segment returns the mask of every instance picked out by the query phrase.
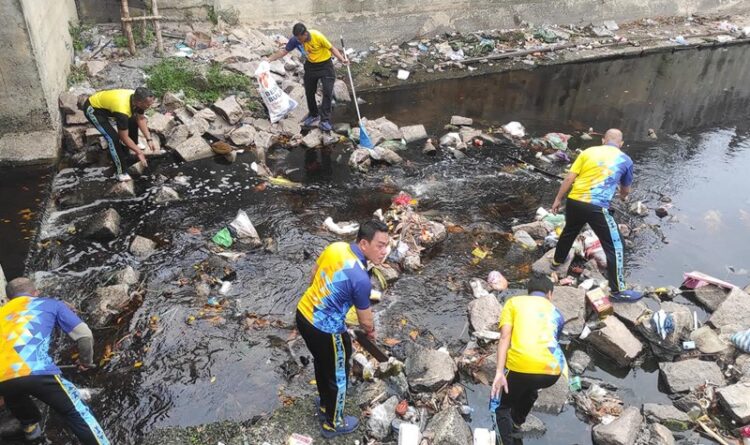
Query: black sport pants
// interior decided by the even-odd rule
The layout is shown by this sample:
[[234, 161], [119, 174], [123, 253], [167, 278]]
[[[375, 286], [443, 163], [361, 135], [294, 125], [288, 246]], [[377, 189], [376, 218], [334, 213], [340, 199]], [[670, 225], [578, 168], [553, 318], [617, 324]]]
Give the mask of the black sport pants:
[[64, 419], [67, 425], [83, 445], [110, 445], [104, 432], [85, 403], [81, 400], [80, 395], [74, 385], [58, 375], [41, 375], [20, 377], [0, 382], [0, 394], [4, 399], [5, 404], [10, 411], [20, 422], [24, 427], [40, 422], [41, 415], [31, 396], [50, 406], [54, 411]]
[[[304, 65], [304, 85], [309, 115], [315, 117], [320, 116], [321, 121], [330, 121], [331, 116], [332, 98], [333, 90], [335, 79], [335, 70], [331, 59], [324, 62], [314, 63], [306, 61]], [[316, 95], [319, 79], [322, 83], [323, 91], [323, 96], [321, 105], [319, 110], [316, 100]]]
[[623, 247], [618, 227], [613, 217], [608, 210], [598, 206], [568, 198], [566, 202], [565, 213], [565, 226], [557, 244], [554, 259], [557, 264], [564, 262], [575, 240], [582, 228], [587, 222], [598, 238], [607, 258], [607, 276], [611, 291], [615, 293], [625, 290], [623, 262]]
[[[96, 127], [99, 132], [104, 136], [108, 146], [108, 150], [116, 171], [117, 176], [123, 174], [129, 165], [130, 151], [120, 140], [117, 130], [113, 127], [109, 121], [109, 116], [108, 111], [94, 108], [87, 100], [83, 107], [84, 114], [89, 122]], [[128, 120], [128, 133], [130, 138], [137, 144], [139, 131], [137, 124], [134, 118]]]
[[349, 333], [335, 334], [326, 333], [314, 327], [298, 310], [296, 316], [297, 327], [313, 357], [314, 368], [317, 387], [321, 402], [321, 407], [325, 408], [326, 417], [331, 426], [338, 427], [343, 425], [344, 409], [352, 349]]
[[560, 375], [535, 374], [520, 373], [508, 370], [506, 374], [508, 385], [508, 393], [501, 392], [501, 402], [499, 407], [496, 411], [496, 423], [503, 445], [513, 445], [512, 437], [513, 424], [522, 425], [525, 421], [534, 404], [538, 397], [538, 390], [552, 386], [556, 383]]

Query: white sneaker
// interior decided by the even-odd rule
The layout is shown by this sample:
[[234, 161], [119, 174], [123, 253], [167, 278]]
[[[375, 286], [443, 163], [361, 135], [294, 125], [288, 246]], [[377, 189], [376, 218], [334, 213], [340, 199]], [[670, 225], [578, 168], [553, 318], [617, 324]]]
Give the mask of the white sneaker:
[[132, 179], [130, 175], [126, 173], [125, 174], [117, 175], [117, 180], [120, 182], [124, 182], [131, 181]]

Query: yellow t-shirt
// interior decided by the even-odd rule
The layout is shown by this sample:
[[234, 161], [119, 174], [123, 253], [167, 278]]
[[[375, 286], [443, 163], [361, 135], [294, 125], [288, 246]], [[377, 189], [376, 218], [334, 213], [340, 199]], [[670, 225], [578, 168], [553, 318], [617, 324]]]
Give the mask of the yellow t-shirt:
[[630, 157], [614, 146], [605, 145], [591, 147], [585, 150], [580, 154], [572, 165], [570, 171], [578, 175], [567, 198], [592, 204], [604, 208], [608, 208], [617, 188], [618, 184], [626, 187], [631, 185], [633, 181], [633, 163]]
[[324, 62], [330, 59], [332, 55], [331, 49], [333, 46], [323, 34], [316, 30], [309, 29], [310, 39], [302, 44], [296, 37], [291, 37], [288, 42], [285, 49], [288, 53], [297, 48], [306, 58], [310, 63], [319, 63]]
[[554, 375], [567, 374], [567, 366], [565, 357], [559, 345], [558, 340], [563, 328], [564, 318], [558, 309], [544, 296], [516, 296], [506, 302], [501, 313], [499, 326], [508, 325], [512, 327], [511, 343], [507, 355], [505, 367], [510, 370], [521, 373]]
[[[111, 90], [104, 90], [97, 92], [89, 97], [89, 102], [94, 109], [101, 111], [110, 118], [114, 118], [117, 124], [118, 130], [123, 130], [128, 129], [128, 120], [133, 116], [134, 110], [132, 103], [132, 98], [135, 91], [128, 89], [115, 89]], [[135, 112], [142, 114], [139, 110]]]

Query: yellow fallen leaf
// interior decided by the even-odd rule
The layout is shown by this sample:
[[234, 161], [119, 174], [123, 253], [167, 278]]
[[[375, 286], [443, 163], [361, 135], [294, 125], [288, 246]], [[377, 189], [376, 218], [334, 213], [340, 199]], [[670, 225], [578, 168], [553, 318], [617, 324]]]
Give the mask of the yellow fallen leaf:
[[134, 367], [135, 369], [139, 368], [143, 366], [143, 363], [139, 361], [140, 362], [135, 362]]
[[402, 326], [407, 326], [405, 325], [409, 322], [404, 318], [403, 317], [400, 321], [400, 322]]
[[409, 335], [412, 340], [416, 340], [416, 339], [419, 335], [419, 331], [417, 330], [411, 330], [409, 333]]

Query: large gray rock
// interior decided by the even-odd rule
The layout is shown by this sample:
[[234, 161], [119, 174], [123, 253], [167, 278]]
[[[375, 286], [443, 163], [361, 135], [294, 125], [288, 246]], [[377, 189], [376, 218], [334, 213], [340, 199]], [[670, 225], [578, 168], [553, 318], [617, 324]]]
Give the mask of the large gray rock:
[[244, 113], [235, 96], [230, 96], [224, 99], [216, 101], [213, 105], [218, 114], [225, 118], [228, 123], [234, 125], [241, 119]]
[[472, 144], [474, 139], [481, 136], [482, 132], [473, 128], [469, 127], [462, 127], [459, 131], [459, 135], [462, 142], [466, 145]]
[[255, 140], [255, 144], [256, 148], [260, 149], [265, 151], [272, 147], [276, 141], [276, 137], [274, 134], [264, 131], [258, 131]]
[[556, 286], [553, 291], [552, 303], [558, 308], [567, 322], [562, 330], [571, 335], [579, 335], [583, 329], [585, 322], [586, 309], [585, 294], [585, 290], [566, 286]]
[[64, 148], [70, 152], [73, 153], [77, 152], [83, 149], [85, 145], [85, 140], [86, 126], [74, 126], [72, 127], [64, 127], [62, 130]]
[[591, 357], [585, 352], [581, 350], [575, 350], [571, 356], [568, 360], [569, 367], [574, 373], [582, 375], [591, 362]]
[[437, 153], [437, 149], [434, 145], [430, 139], [428, 139], [425, 143], [425, 144], [422, 150], [423, 154], [429, 155], [433, 155]]
[[88, 223], [84, 232], [84, 236], [88, 238], [100, 240], [111, 240], [116, 238], [120, 232], [120, 216], [116, 210], [112, 208], [109, 208], [93, 216]]
[[526, 419], [526, 422], [523, 423], [518, 431], [514, 431], [513, 436], [516, 437], [526, 438], [527, 437], [540, 437], [544, 435], [547, 430], [546, 426], [542, 420], [535, 416], [531, 414], [529, 414]]
[[719, 335], [708, 326], [702, 326], [702, 327], [694, 331], [690, 334], [690, 339], [695, 342], [697, 349], [704, 354], [724, 354], [732, 351], [732, 345], [725, 342], [719, 337]]
[[175, 150], [174, 149], [187, 140], [190, 136], [190, 132], [189, 128], [185, 125], [177, 125], [168, 132], [166, 136], [166, 146], [171, 149]]
[[381, 146], [377, 146], [372, 150], [369, 153], [372, 159], [383, 162], [393, 165], [402, 163], [403, 159], [396, 153], [392, 150], [385, 148]]
[[436, 350], [427, 349], [414, 343], [410, 343], [407, 347], [407, 356], [405, 364], [405, 373], [410, 386], [414, 392], [432, 392], [437, 390], [446, 384], [452, 382], [455, 378], [457, 370], [456, 364], [448, 353]]
[[59, 107], [63, 114], [73, 114], [79, 111], [77, 104], [78, 99], [78, 95], [70, 92], [64, 92], [59, 95], [58, 102]]
[[718, 329], [727, 326], [732, 326], [733, 329], [742, 330], [750, 328], [750, 295], [738, 288], [733, 288], [727, 297], [719, 306], [709, 319], [709, 323]]
[[394, 140], [402, 138], [402, 134], [398, 126], [384, 117], [381, 117], [371, 122], [383, 136], [384, 140]]
[[370, 155], [370, 149], [360, 148], [353, 151], [349, 159], [349, 166], [353, 169], [364, 173], [368, 172], [371, 166], [372, 161]]
[[133, 255], [140, 259], [144, 259], [151, 255], [156, 249], [156, 244], [153, 240], [137, 235], [136, 236], [131, 243], [129, 250]]
[[131, 266], [127, 266], [115, 272], [112, 276], [112, 282], [115, 284], [121, 284], [132, 285], [137, 284], [140, 278], [140, 274]]
[[651, 425], [650, 430], [650, 436], [649, 445], [675, 445], [674, 437], [671, 431], [666, 427], [660, 424], [656, 423]]
[[152, 196], [151, 201], [156, 204], [160, 204], [180, 200], [180, 197], [177, 191], [167, 186], [160, 186]]
[[722, 386], [726, 385], [724, 377], [718, 365], [713, 362], [704, 361], [697, 359], [691, 359], [677, 362], [664, 362], [659, 364], [661, 375], [671, 393], [685, 392], [690, 390], [699, 385], [703, 384], [707, 381]]
[[309, 131], [302, 139], [302, 144], [309, 148], [314, 148], [323, 145], [323, 133], [318, 129], [316, 128]]
[[618, 318], [609, 316], [603, 321], [604, 327], [593, 332], [587, 337], [587, 341], [604, 354], [610, 358], [620, 366], [629, 366], [632, 362], [641, 352], [643, 348], [642, 344], [627, 328]]
[[206, 119], [195, 117], [186, 123], [190, 136], [202, 136], [207, 133], [211, 125]]
[[[111, 187], [107, 193], [107, 196], [117, 198], [126, 198], [135, 196], [135, 192], [134, 181], [119, 181]], [[133, 165], [141, 164], [139, 162]]]
[[473, 119], [456, 115], [455, 115], [451, 117], [450, 124], [456, 126], [472, 126], [473, 124]]
[[567, 379], [561, 376], [554, 385], [540, 390], [538, 398], [534, 406], [534, 410], [550, 414], [557, 415], [561, 413], [567, 403], [568, 397], [570, 393], [570, 388]]
[[127, 284], [118, 284], [117, 285], [107, 286], [98, 288], [94, 298], [87, 305], [87, 312], [90, 316], [93, 326], [99, 328], [106, 326], [113, 317], [117, 315], [125, 309], [131, 300]]
[[80, 125], [89, 124], [88, 120], [83, 112], [83, 111], [78, 110], [74, 113], [65, 115], [65, 125]]
[[514, 233], [518, 231], [524, 231], [530, 235], [537, 240], [543, 240], [548, 234], [552, 227], [547, 223], [543, 221], [537, 221], [529, 223], [517, 225], [512, 227], [512, 230]]
[[166, 136], [169, 131], [176, 125], [174, 121], [174, 117], [165, 115], [157, 112], [150, 116], [147, 121], [149, 130], [157, 135]]
[[718, 390], [719, 400], [723, 408], [738, 422], [743, 425], [750, 422], [750, 382], [746, 381], [737, 383], [733, 385], [722, 388]]
[[[143, 175], [146, 171], [146, 165], [139, 161], [133, 164], [128, 168], [127, 173], [133, 177], [139, 177]], [[128, 181], [131, 182], [133, 181]]]
[[333, 96], [336, 102], [342, 103], [349, 102], [352, 100], [349, 92], [347, 84], [343, 80], [337, 79], [334, 84], [333, 92]]
[[671, 405], [664, 405], [652, 403], [647, 403], [643, 405], [643, 414], [648, 421], [652, 423], [658, 423], [667, 427], [673, 431], [684, 431], [690, 428], [690, 418], [683, 412]]
[[428, 135], [424, 126], [420, 124], [421, 125], [416, 125], [401, 127], [400, 130], [402, 134], [403, 139], [408, 143], [415, 142], [420, 140], [427, 139]]
[[162, 101], [162, 105], [169, 111], [173, 111], [184, 108], [185, 104], [183, 100], [175, 94], [170, 92], [164, 94]]
[[185, 162], [189, 162], [206, 158], [212, 157], [214, 154], [208, 142], [200, 136], [192, 136], [174, 148], [174, 149]]
[[573, 259], [573, 255], [569, 254], [565, 262], [557, 268], [554, 268], [551, 262], [554, 257], [555, 249], [551, 249], [537, 261], [532, 264], [532, 272], [536, 274], [549, 275], [555, 271], [560, 277], [565, 276]]
[[433, 434], [432, 445], [470, 445], [472, 442], [472, 433], [469, 426], [455, 407], [451, 407], [436, 414], [427, 425], [426, 432]]
[[649, 310], [647, 306], [642, 301], [638, 301], [634, 302], [612, 302], [615, 314], [627, 326], [631, 328], [636, 325], [640, 316]]
[[474, 331], [482, 331], [486, 330], [493, 331], [498, 331], [498, 321], [502, 310], [502, 306], [494, 295], [488, 295], [473, 300], [468, 304], [469, 318], [471, 326]]
[[694, 289], [694, 293], [695, 299], [710, 311], [712, 312], [716, 310], [726, 298], [729, 292], [720, 287], [711, 284]]
[[234, 130], [234, 126], [228, 123], [224, 118], [220, 116], [216, 116], [214, 120], [210, 121], [210, 125], [206, 133], [216, 139], [220, 140], [224, 140], [229, 133]]
[[643, 419], [637, 407], [629, 407], [623, 410], [619, 417], [607, 425], [601, 424], [596, 425], [593, 429], [593, 442], [597, 445], [630, 445], [634, 444], [642, 423]]
[[398, 397], [392, 396], [383, 403], [372, 409], [370, 416], [367, 422], [367, 430], [372, 437], [382, 440], [388, 437], [391, 432], [391, 424], [396, 416], [395, 409], [399, 401]]

